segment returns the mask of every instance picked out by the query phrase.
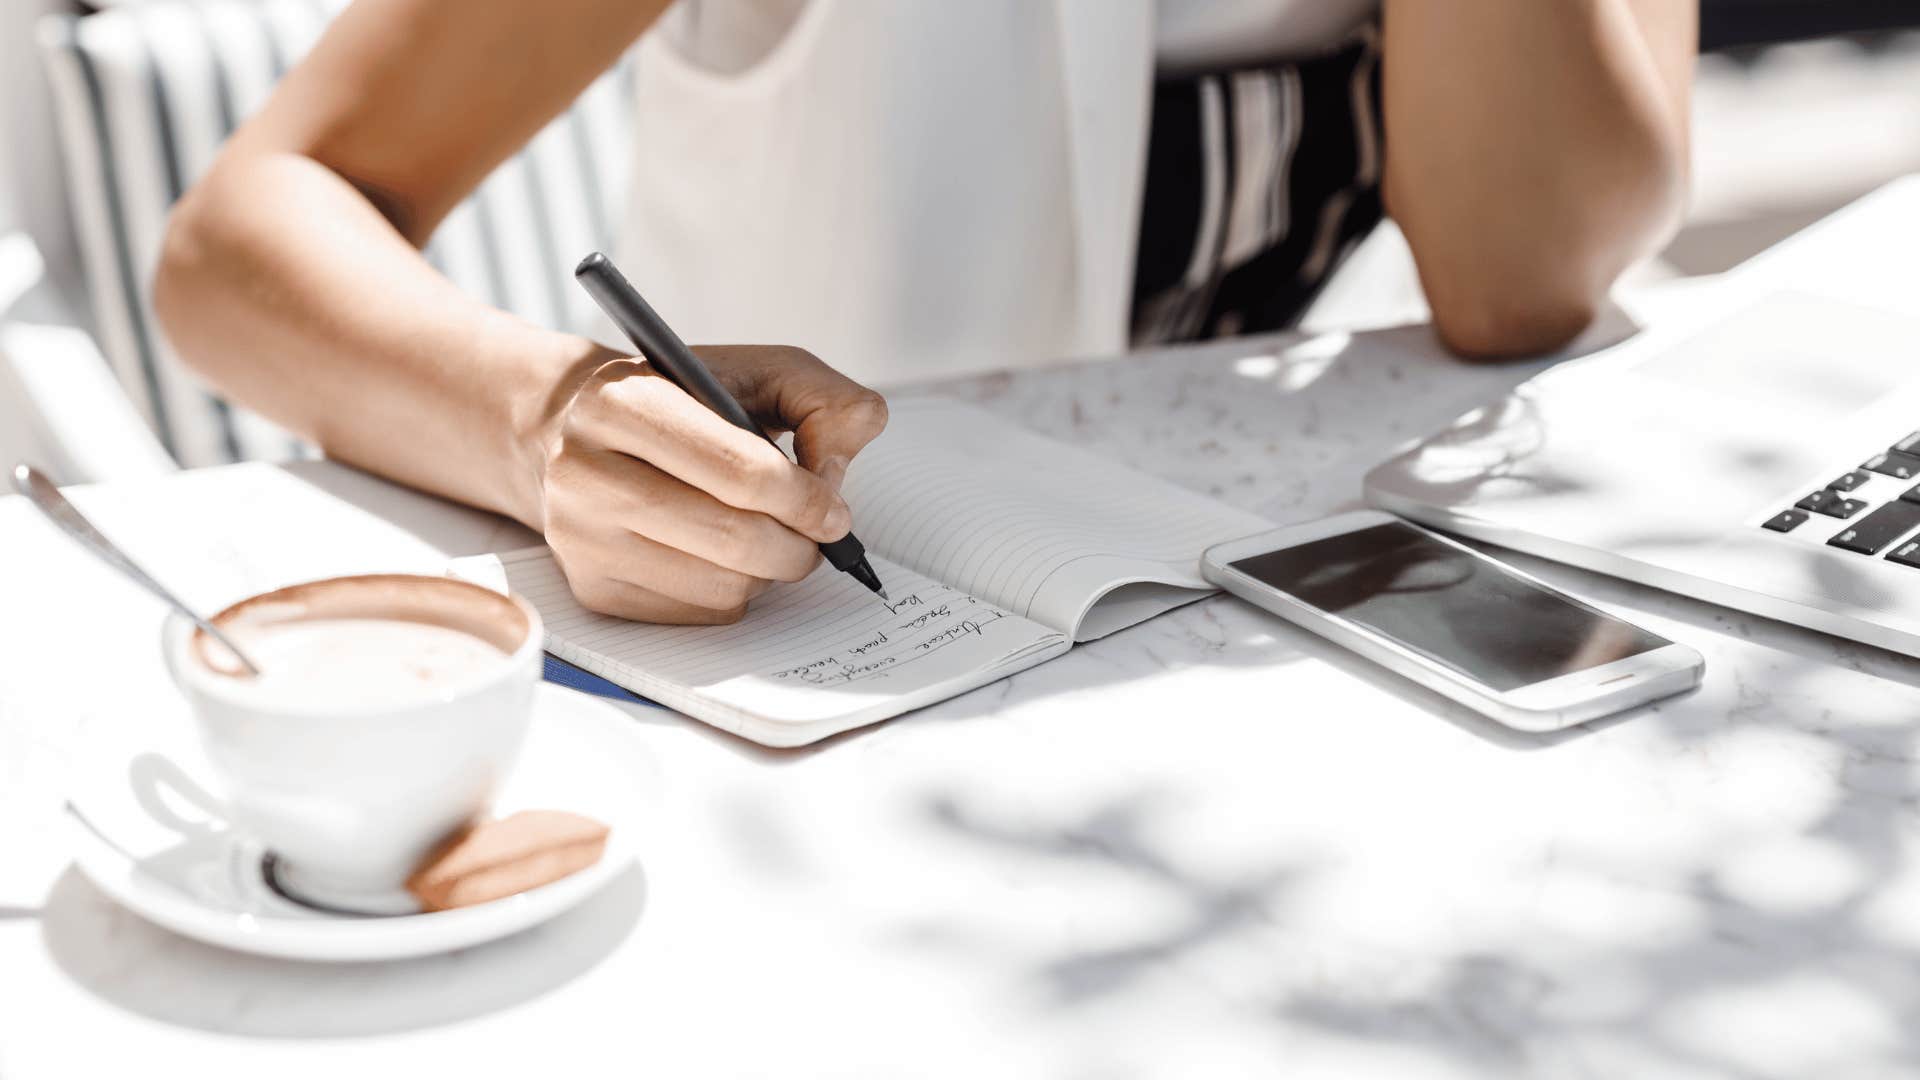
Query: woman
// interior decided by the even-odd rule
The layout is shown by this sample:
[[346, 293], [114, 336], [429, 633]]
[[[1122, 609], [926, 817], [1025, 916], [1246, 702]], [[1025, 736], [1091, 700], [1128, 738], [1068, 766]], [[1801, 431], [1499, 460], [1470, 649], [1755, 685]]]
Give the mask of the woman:
[[[346, 11], [176, 210], [156, 285], [156, 306], [182, 356], [220, 390], [313, 439], [332, 457], [513, 517], [544, 532], [584, 604], [635, 619], [684, 622], [730, 621], [770, 582], [798, 580], [848, 520], [837, 480], [886, 421], [883, 399], [795, 344], [871, 382], [1285, 326], [1384, 206], [1407, 235], [1442, 341], [1465, 356], [1495, 357], [1551, 350], [1583, 328], [1622, 268], [1666, 237], [1683, 203], [1695, 6], [1672, 0], [730, 0], [466, 0], [361, 0]], [[444, 215], [658, 20], [639, 56], [636, 175], [622, 263], [687, 337], [786, 343], [701, 350], [767, 426], [793, 430], [799, 466], [704, 411], [641, 364], [582, 338], [533, 327], [460, 294], [417, 251]]]

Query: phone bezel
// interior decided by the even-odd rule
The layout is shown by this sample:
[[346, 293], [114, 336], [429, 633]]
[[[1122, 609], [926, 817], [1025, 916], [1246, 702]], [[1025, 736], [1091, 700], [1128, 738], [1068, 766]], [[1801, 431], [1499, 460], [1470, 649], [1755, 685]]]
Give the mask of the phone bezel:
[[[1231, 564], [1247, 557], [1385, 524], [1403, 525], [1542, 589], [1576, 607], [1614, 620], [1629, 621], [1586, 603], [1528, 573], [1507, 565], [1448, 537], [1378, 510], [1359, 510], [1292, 526], [1284, 526], [1213, 546], [1202, 555], [1203, 572], [1212, 582], [1258, 604], [1251, 593], [1278, 603], [1274, 612], [1368, 656], [1393, 670], [1476, 707], [1513, 726], [1537, 730], [1561, 726], [1682, 689], [1696, 682], [1704, 661], [1695, 650], [1658, 635], [1667, 645], [1608, 663], [1503, 691], [1437, 662], [1364, 625], [1329, 612], [1233, 568]], [[1694, 675], [1670, 686], [1687, 671]]]

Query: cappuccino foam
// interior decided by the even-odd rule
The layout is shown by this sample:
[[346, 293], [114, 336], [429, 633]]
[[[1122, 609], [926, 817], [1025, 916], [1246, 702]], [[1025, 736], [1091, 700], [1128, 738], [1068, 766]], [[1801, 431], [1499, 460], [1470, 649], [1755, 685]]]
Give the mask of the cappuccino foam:
[[237, 643], [260, 668], [260, 675], [234, 677], [227, 691], [264, 706], [348, 711], [399, 706], [430, 699], [450, 689], [467, 686], [501, 668], [509, 654], [492, 643], [458, 629], [421, 621], [372, 617], [319, 617], [249, 624], [236, 629]]

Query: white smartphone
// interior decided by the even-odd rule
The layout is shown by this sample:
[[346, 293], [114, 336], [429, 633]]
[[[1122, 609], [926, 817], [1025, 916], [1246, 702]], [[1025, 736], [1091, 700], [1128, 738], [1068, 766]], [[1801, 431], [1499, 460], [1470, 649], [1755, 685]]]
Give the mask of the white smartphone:
[[1386, 514], [1370, 509], [1274, 530], [1212, 547], [1203, 555], [1203, 575], [1217, 586], [1518, 730], [1547, 731], [1590, 720], [1689, 689], [1700, 681], [1704, 661], [1697, 651], [1607, 614], [1465, 546]]

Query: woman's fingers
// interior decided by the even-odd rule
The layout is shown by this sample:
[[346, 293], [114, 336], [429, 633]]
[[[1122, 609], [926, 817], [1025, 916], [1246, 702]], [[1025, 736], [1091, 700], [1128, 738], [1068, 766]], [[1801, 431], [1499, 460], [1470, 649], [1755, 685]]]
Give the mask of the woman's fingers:
[[851, 512], [831, 485], [787, 459], [778, 449], [759, 436], [732, 426], [662, 378], [641, 375], [623, 377], [598, 388], [583, 405], [579, 419], [587, 435], [600, 445], [644, 461], [735, 508], [762, 513], [818, 543], [839, 539], [851, 529]]
[[733, 507], [643, 461], [609, 450], [580, 451], [578, 474], [566, 498], [568, 510], [584, 519], [622, 528], [727, 569], [760, 579], [792, 582], [804, 579], [819, 561], [818, 545], [765, 514]]
[[[661, 613], [646, 621], [714, 623], [735, 621], [753, 598], [766, 590], [772, 582], [734, 571], [617, 527], [572, 529], [556, 538], [550, 529], [549, 542], [579, 601], [594, 610], [636, 619], [626, 612], [636, 605], [651, 605]], [[648, 596], [643, 596], [623, 586], [640, 587]]]
[[736, 622], [745, 614], [745, 607], [727, 611], [716, 611], [697, 607], [662, 595], [649, 589], [626, 581], [569, 572], [567, 578], [577, 601], [591, 610], [614, 617], [643, 622], [685, 625], [721, 625]]
[[835, 489], [850, 460], [883, 431], [888, 420], [885, 398], [837, 371], [806, 350], [788, 346], [704, 346], [697, 350], [727, 376], [730, 388], [743, 405], [770, 429], [794, 431], [794, 451], [801, 465], [828, 480]]
[[793, 430], [804, 469], [759, 435], [733, 427], [643, 364], [628, 359], [603, 364], [572, 396], [559, 437], [549, 446], [542, 480], [546, 537], [582, 605], [636, 621], [720, 624], [740, 618], [748, 602], [776, 581], [801, 581], [818, 564], [818, 544], [846, 536], [852, 517], [836, 491], [848, 461], [885, 426], [885, 401], [800, 350], [775, 347], [727, 347], [706, 352], [718, 376], [770, 430]]

